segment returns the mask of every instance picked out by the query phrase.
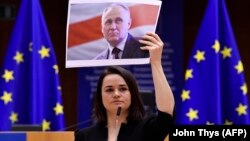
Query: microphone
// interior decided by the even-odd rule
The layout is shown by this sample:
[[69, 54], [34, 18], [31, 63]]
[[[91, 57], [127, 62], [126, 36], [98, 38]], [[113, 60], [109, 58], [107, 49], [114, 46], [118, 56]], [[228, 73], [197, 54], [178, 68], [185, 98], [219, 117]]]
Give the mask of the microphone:
[[121, 113], [121, 107], [119, 107], [117, 108], [116, 119], [115, 127], [116, 129], [116, 141], [117, 141], [118, 135], [119, 130], [118, 129], [119, 117]]

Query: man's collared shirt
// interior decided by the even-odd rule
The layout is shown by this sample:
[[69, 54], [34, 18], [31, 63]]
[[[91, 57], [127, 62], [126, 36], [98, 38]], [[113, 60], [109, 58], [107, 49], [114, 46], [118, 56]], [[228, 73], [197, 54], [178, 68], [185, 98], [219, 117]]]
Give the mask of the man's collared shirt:
[[[121, 49], [120, 50], [119, 55], [118, 53], [119, 58], [121, 58], [124, 51], [125, 44], [128, 36], [128, 33], [126, 36], [122, 41], [122, 42], [117, 45], [117, 48]], [[109, 47], [109, 52], [108, 59], [115, 59], [115, 55], [111, 53], [113, 52], [112, 51], [114, 47], [109, 44], [108, 43]]]

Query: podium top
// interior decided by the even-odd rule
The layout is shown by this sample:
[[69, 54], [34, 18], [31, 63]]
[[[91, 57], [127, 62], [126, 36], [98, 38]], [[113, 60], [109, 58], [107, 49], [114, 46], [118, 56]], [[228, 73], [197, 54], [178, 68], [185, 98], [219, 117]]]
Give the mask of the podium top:
[[74, 141], [74, 133], [73, 131], [57, 132], [46, 132], [30, 131], [26, 132], [22, 131], [18, 132], [14, 131], [16, 132], [0, 132], [0, 141], [6, 141], [4, 140], [13, 141]]

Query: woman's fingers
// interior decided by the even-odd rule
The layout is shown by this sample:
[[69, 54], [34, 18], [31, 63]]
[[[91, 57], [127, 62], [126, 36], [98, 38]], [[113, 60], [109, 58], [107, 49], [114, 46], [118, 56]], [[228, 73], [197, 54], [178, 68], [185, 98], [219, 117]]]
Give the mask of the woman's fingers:
[[139, 40], [140, 43], [146, 46], [153, 46], [154, 44], [154, 43], [148, 40]]
[[151, 49], [149, 47], [155, 48], [153, 47], [160, 48], [164, 46], [164, 45], [162, 41], [158, 35], [154, 33], [147, 33], [147, 34], [143, 36], [141, 40], [139, 40], [140, 43], [145, 45], [146, 46], [142, 47], [143, 50], [147, 49]]

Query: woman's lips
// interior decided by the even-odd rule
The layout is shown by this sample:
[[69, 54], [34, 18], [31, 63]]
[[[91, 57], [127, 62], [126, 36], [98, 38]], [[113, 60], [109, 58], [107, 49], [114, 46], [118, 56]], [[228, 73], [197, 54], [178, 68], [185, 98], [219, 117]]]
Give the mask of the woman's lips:
[[122, 101], [114, 101], [111, 103], [118, 104], [122, 103]]

